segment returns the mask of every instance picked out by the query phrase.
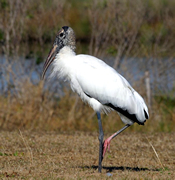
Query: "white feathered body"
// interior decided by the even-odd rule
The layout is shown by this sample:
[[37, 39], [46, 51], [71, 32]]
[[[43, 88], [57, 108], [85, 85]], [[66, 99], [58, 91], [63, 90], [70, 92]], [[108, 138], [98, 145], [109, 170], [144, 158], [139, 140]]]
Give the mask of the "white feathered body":
[[[83, 101], [87, 102], [97, 113], [102, 111], [107, 112], [113, 109], [109, 105], [120, 108], [120, 109], [125, 110], [130, 114], [134, 114], [139, 122], [143, 124], [146, 119], [145, 112], [146, 112], [148, 117], [148, 110], [146, 105], [143, 99], [131, 86], [124, 77], [123, 77], [112, 68], [105, 63], [99, 59], [89, 55], [77, 55], [68, 47], [66, 46], [60, 50], [55, 59], [54, 62], [52, 75], [56, 75], [64, 78], [70, 82], [71, 89], [79, 95]], [[118, 112], [122, 120], [126, 124], [132, 124], [135, 122], [131, 119], [130, 119]]]

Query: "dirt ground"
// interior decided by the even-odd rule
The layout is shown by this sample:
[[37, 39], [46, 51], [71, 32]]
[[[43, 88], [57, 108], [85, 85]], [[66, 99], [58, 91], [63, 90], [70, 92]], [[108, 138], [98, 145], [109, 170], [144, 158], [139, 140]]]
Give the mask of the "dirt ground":
[[97, 167], [98, 163], [98, 133], [80, 132], [66, 132], [62, 133], [54, 132], [38, 132], [20, 131], [10, 132], [4, 131], [0, 133], [0, 179], [55, 179], [133, 179], [175, 179], [175, 133], [168, 134], [168, 133], [149, 134], [126, 132], [121, 134], [111, 142], [110, 150], [106, 155], [103, 161], [103, 165], [102, 174], [98, 173]]

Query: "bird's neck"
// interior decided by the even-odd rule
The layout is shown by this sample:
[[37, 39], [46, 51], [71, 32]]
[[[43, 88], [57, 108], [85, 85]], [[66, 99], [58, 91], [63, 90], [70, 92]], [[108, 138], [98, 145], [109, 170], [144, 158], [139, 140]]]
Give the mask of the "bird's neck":
[[64, 46], [56, 56], [55, 60], [54, 61], [53, 67], [53, 71], [52, 75], [60, 77], [68, 78], [70, 73], [70, 70], [73, 68], [74, 64], [73, 58], [74, 58], [76, 54], [75, 53], [69, 46], [65, 46], [65, 48]]
[[64, 46], [59, 52], [57, 56], [60, 58], [63, 58], [65, 56], [75, 56], [74, 48], [73, 50], [72, 47], [68, 46]]

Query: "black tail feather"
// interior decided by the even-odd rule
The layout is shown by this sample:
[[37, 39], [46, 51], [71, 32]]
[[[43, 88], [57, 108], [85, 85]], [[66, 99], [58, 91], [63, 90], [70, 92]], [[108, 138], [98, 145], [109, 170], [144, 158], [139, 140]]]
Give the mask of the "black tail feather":
[[146, 111], [144, 109], [145, 118], [148, 119], [148, 115]]
[[[123, 109], [119, 107], [115, 107], [113, 104], [109, 103], [107, 104], [105, 104], [105, 105], [110, 107], [123, 115], [129, 119], [139, 124], [140, 125], [144, 125], [145, 120], [144, 122], [142, 122], [138, 121], [138, 120], [135, 114], [131, 114], [126, 110]], [[148, 119], [148, 116], [145, 110], [144, 111], [146, 119]]]

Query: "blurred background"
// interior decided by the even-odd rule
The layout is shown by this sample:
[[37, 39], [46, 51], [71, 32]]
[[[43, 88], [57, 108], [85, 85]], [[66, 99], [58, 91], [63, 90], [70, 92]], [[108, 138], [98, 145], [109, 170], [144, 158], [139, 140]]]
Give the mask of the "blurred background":
[[[57, 33], [61, 27], [66, 25], [72, 27], [76, 33], [77, 45], [76, 53], [90, 54], [102, 59], [108, 64], [113, 67], [127, 79], [130, 83], [144, 98], [149, 108], [150, 118], [147, 122], [144, 127], [136, 125], [132, 126], [128, 131], [157, 132], [170, 132], [175, 131], [175, 22], [175, 0], [108, 0], [74, 0], [70, 1], [66, 0], [0, 0], [0, 105], [0, 128], [6, 130], [22, 129], [37, 130], [45, 130], [72, 131], [76, 130], [91, 131], [98, 131], [98, 124], [95, 114], [91, 108], [86, 105], [70, 90], [69, 85], [61, 80], [49, 79], [48, 74], [45, 81], [40, 80], [43, 64], [48, 54]], [[103, 123], [105, 132], [110, 132], [119, 129], [123, 125], [116, 112], [112, 112], [109, 116], [103, 115]]]

